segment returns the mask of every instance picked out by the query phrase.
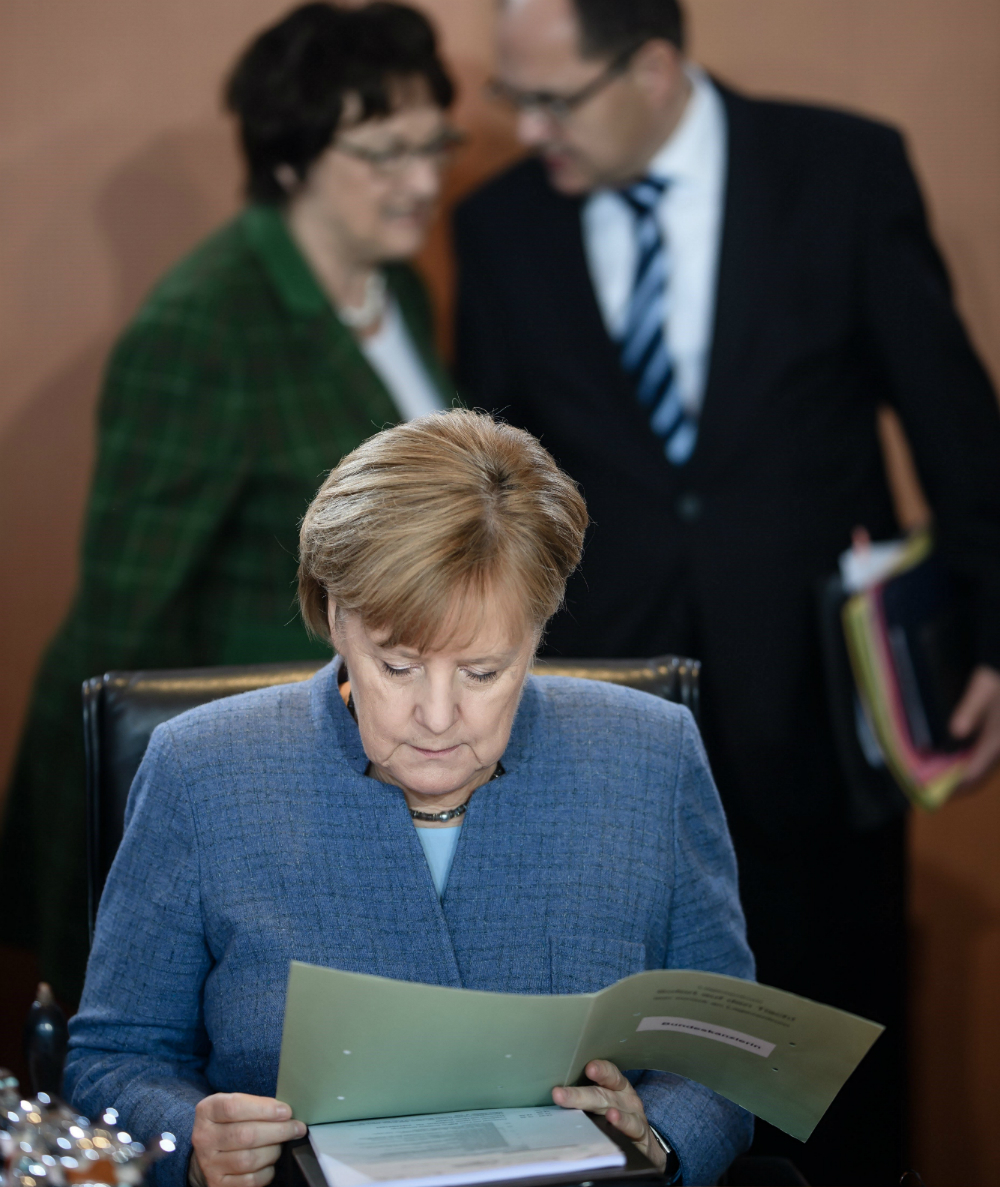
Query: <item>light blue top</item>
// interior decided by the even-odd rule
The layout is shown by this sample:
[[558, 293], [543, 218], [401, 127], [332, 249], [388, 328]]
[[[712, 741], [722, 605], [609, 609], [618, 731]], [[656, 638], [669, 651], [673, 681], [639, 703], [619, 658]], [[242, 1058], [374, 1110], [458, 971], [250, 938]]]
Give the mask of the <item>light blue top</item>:
[[459, 837], [462, 821], [458, 825], [447, 828], [417, 828], [416, 832], [422, 846], [439, 899], [443, 898]]
[[[153, 1164], [151, 1187], [185, 1187], [196, 1103], [214, 1091], [274, 1096], [290, 959], [403, 980], [479, 990], [539, 994], [590, 993], [645, 968], [703, 969], [750, 979], [755, 972], [737, 892], [736, 864], [723, 812], [694, 721], [687, 710], [645, 693], [591, 681], [549, 677], [528, 679], [502, 760], [506, 774], [476, 789], [458, 836], [444, 900], [439, 898], [402, 791], [365, 775], [369, 762], [356, 724], [338, 692], [336, 662], [306, 682], [277, 686], [202, 705], [156, 728], [131, 790], [123, 838], [102, 898], [80, 1011], [71, 1022], [64, 1094], [82, 1114], [96, 1115], [113, 1105], [124, 1128], [144, 1142], [165, 1129], [177, 1135], [177, 1151]], [[752, 1116], [708, 1089], [674, 1074], [647, 1070], [632, 1076], [650, 1121], [679, 1154], [685, 1184], [714, 1184], [752, 1136]]]

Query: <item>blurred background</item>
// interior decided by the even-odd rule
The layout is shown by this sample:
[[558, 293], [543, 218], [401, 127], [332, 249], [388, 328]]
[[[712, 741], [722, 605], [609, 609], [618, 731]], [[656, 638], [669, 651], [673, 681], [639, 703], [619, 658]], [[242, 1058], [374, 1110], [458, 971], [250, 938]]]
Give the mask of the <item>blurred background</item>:
[[[36, 665], [69, 604], [75, 581], [79, 527], [92, 463], [92, 415], [108, 348], [155, 279], [207, 232], [239, 209], [239, 169], [231, 124], [220, 114], [219, 83], [237, 52], [255, 31], [291, 6], [277, 0], [176, 0], [156, 5], [124, 0], [5, 0], [0, 9], [0, 275], [0, 658], [0, 787], [5, 786]], [[688, 0], [692, 56], [729, 83], [766, 96], [812, 98], [878, 116], [904, 129], [971, 336], [1000, 386], [1000, 4], [992, 0]], [[1000, 784], [912, 821], [913, 1016], [911, 1020], [913, 1160], [929, 1184], [1000, 1185], [1000, 1010], [1000, 861]], [[509, 125], [481, 94], [490, 71], [493, 0], [417, 0], [435, 20], [461, 88], [456, 117], [472, 138], [450, 174], [448, 205], [517, 154]], [[32, 954], [0, 948], [0, 1063], [20, 1062], [20, 1027], [35, 987]], [[903, 526], [919, 524], [926, 512], [897, 425], [887, 417], [883, 428]], [[437, 303], [442, 348], [448, 353], [452, 274], [445, 218], [420, 259]]]

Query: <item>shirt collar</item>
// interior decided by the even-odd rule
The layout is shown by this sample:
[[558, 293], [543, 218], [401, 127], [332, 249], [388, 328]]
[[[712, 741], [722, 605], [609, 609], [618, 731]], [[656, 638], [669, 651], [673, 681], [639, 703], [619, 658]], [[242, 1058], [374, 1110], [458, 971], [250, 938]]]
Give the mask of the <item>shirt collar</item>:
[[725, 130], [725, 115], [720, 96], [706, 73], [696, 65], [689, 63], [684, 67], [692, 88], [687, 104], [679, 122], [669, 138], [651, 159], [647, 172], [656, 177], [667, 179], [672, 182], [702, 182], [710, 179], [714, 150], [724, 142]]
[[303, 316], [314, 316], [330, 309], [329, 301], [292, 238], [281, 211], [273, 206], [255, 204], [247, 208], [241, 218], [248, 240], [264, 267], [281, 300], [289, 312]]

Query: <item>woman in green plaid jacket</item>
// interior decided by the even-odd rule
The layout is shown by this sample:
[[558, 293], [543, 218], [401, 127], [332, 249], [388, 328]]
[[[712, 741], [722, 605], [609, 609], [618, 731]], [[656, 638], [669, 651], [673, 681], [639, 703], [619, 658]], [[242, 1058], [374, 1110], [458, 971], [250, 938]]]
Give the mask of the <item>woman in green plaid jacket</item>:
[[43, 973], [67, 1002], [78, 997], [87, 953], [81, 681], [106, 670], [234, 664], [324, 657], [296, 617], [296, 527], [328, 469], [381, 426], [450, 405], [453, 391], [433, 351], [430, 308], [421, 282], [404, 261], [420, 247], [439, 192], [440, 170], [453, 139], [444, 119], [454, 94], [427, 21], [412, 9], [387, 3], [349, 10], [309, 3], [258, 37], [235, 66], [226, 97], [239, 122], [248, 169], [249, 206], [171, 271], [155, 289], [112, 353], [100, 406], [97, 466], [86, 519], [80, 583], [74, 606], [43, 661], [13, 778], [0, 853], [5, 942], [38, 948]]

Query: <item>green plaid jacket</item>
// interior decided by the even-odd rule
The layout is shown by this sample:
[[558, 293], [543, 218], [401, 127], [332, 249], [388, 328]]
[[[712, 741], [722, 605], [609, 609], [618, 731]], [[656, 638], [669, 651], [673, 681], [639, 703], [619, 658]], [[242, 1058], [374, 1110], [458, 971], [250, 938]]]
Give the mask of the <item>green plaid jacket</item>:
[[[324, 656], [324, 649], [307, 638], [295, 607], [297, 524], [328, 469], [377, 429], [400, 418], [388, 392], [330, 306], [274, 209], [253, 206], [203, 243], [160, 282], [112, 352], [99, 408], [97, 466], [88, 508], [76, 602], [42, 663], [11, 786], [0, 853], [0, 900], [6, 904], [2, 940], [38, 947], [44, 974], [66, 1001], [79, 993], [87, 952], [80, 684], [105, 670], [249, 663]], [[453, 390], [433, 352], [430, 307], [420, 281], [408, 267], [392, 266], [386, 273], [414, 341], [447, 404]]]

